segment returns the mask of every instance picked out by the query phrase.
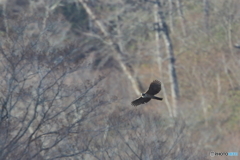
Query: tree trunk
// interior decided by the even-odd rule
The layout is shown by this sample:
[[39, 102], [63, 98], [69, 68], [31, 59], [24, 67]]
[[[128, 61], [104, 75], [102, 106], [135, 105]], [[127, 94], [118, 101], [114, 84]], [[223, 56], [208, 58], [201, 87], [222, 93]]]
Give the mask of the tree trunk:
[[173, 20], [174, 22], [173, 15], [174, 11], [173, 6], [173, 0], [168, 0], [169, 6], [169, 24], [171, 32], [174, 33], [174, 23]]
[[182, 9], [182, 5], [181, 0], [177, 0], [176, 2], [177, 4], [177, 8], [178, 14], [180, 18], [181, 27], [182, 27], [183, 36], [186, 36], [186, 21], [184, 17]]
[[[158, 56], [157, 55], [157, 60], [159, 68], [160, 76], [161, 77], [163, 76], [162, 65], [162, 61], [163, 61], [161, 52], [160, 51], [161, 47], [160, 42], [160, 32], [155, 32], [156, 48], [156, 53]], [[163, 83], [162, 86], [162, 90], [164, 98], [164, 101], [167, 106], [167, 107], [170, 117], [173, 117], [173, 112], [167, 96], [167, 94]], [[154, 5], [154, 16], [155, 24], [160, 24], [159, 23], [158, 8], [158, 6], [157, 5]], [[159, 25], [155, 25], [157, 26]]]
[[106, 30], [104, 26], [101, 22], [102, 21], [97, 20], [97, 19], [95, 15], [92, 11], [88, 6], [86, 2], [87, 1], [81, 0], [78, 1], [81, 3], [88, 14], [94, 22], [99, 28], [103, 34], [104, 38], [105, 36], [108, 43], [116, 54], [115, 55], [114, 57], [118, 62], [122, 70], [125, 74], [126, 76], [130, 81], [132, 85], [133, 89], [137, 95], [140, 95], [140, 90], [139, 92], [138, 86], [136, 81], [133, 77], [130, 72], [127, 68], [127, 67], [124, 63], [121, 58], [123, 58], [120, 56], [124, 54], [123, 53], [119, 44], [114, 42], [114, 41]]
[[179, 92], [177, 76], [175, 66], [175, 60], [173, 48], [172, 42], [170, 37], [168, 27], [165, 21], [165, 19], [164, 15], [162, 11], [162, 5], [160, 1], [161, 0], [156, 0], [156, 2], [155, 4], [158, 9], [158, 17], [157, 30], [159, 32], [159, 36], [161, 34], [164, 40], [166, 48], [166, 53], [168, 54], [169, 58], [169, 63], [168, 68], [170, 81], [171, 89], [172, 102], [173, 112], [173, 116], [176, 117], [177, 115], [177, 100], [179, 96]]
[[204, 16], [204, 23], [205, 31], [207, 34], [209, 39], [209, 1], [207, 0], [203, 0], [203, 4]]

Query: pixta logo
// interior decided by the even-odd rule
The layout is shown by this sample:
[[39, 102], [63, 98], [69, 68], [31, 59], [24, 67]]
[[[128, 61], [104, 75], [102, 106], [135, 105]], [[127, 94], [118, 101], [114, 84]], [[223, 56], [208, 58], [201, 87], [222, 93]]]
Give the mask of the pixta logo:
[[220, 156], [238, 156], [238, 152], [217, 152], [211, 151], [210, 154], [211, 157]]

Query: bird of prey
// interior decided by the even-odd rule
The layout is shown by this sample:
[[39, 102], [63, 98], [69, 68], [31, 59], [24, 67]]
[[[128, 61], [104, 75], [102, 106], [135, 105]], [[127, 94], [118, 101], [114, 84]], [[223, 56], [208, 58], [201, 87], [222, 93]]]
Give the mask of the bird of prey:
[[150, 85], [150, 86], [147, 92], [146, 93], [142, 93], [142, 96], [139, 98], [131, 102], [133, 103], [130, 103], [134, 106], [138, 106], [138, 105], [146, 103], [150, 101], [152, 99], [160, 100], [164, 99], [159, 97], [153, 96], [160, 92], [161, 88], [161, 82], [157, 80], [154, 80]]

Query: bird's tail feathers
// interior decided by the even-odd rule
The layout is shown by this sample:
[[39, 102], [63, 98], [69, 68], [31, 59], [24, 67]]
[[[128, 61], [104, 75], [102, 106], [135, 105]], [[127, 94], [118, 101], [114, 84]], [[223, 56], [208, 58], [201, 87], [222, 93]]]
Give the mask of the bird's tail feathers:
[[163, 100], [163, 98], [158, 97], [154, 96], [154, 98], [152, 99]]

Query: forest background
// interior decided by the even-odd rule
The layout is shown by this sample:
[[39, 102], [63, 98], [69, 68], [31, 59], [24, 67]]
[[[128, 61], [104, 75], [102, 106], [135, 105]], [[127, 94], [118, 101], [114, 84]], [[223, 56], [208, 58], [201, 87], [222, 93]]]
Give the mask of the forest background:
[[[147, 160], [172, 159], [197, 160], [211, 159], [209, 152], [240, 152], [240, 19], [240, 0], [234, 0], [59, 0], [0, 0], [0, 120], [0, 160], [21, 160], [86, 159], [90, 160], [101, 159], [113, 160], [131, 159]], [[162, 81], [162, 90], [159, 95], [164, 101], [153, 101], [135, 108], [130, 103], [149, 87], [150, 83], [156, 79]], [[216, 159], [228, 159], [224, 155]], [[230, 159], [238, 159], [237, 156]]]

